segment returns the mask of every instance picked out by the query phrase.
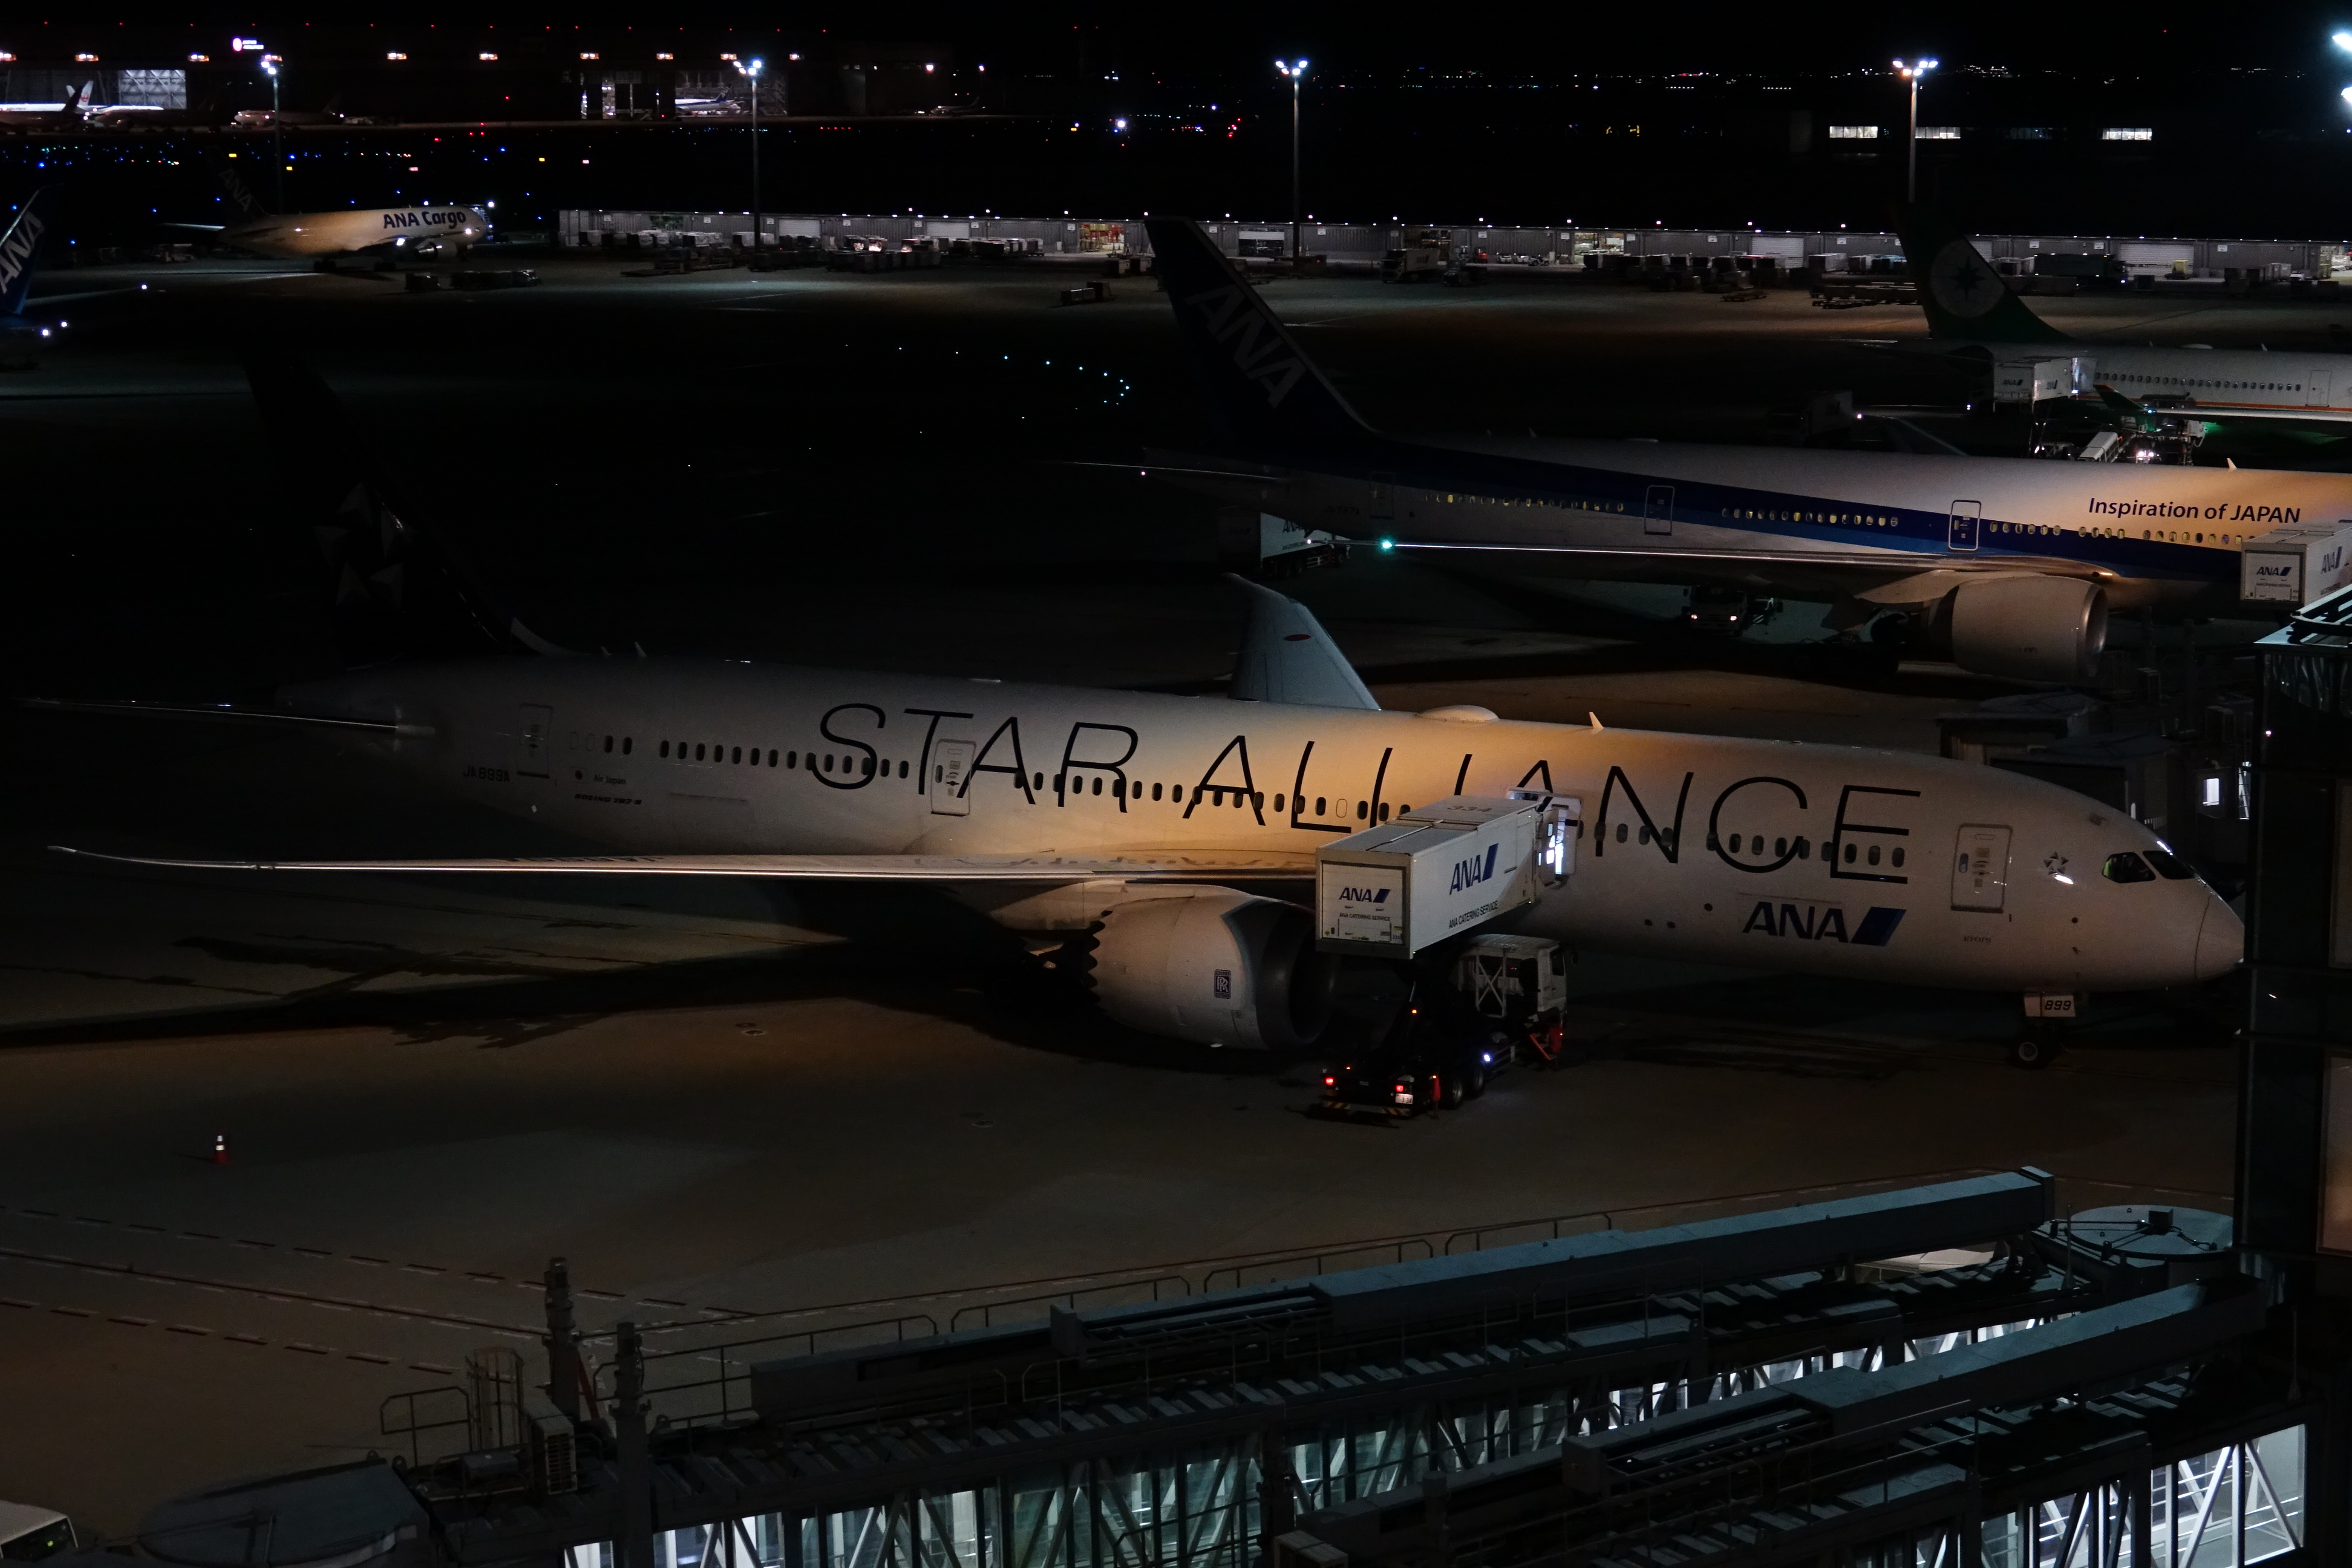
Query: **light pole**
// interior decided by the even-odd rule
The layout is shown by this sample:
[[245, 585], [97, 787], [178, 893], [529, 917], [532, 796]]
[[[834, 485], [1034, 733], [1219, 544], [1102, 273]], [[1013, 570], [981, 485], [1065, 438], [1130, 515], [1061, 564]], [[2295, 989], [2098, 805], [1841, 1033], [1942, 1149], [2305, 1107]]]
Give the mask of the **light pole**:
[[1918, 117], [1918, 99], [1921, 82], [1940, 62], [1929, 57], [1908, 64], [1898, 58], [1892, 63], [1909, 86], [1909, 118], [1906, 145], [1906, 203], [1916, 204], [1916, 149]]
[[281, 215], [287, 211], [284, 191], [284, 176], [285, 167], [282, 150], [282, 120], [279, 97], [279, 63], [276, 57], [264, 53], [260, 63], [263, 69], [269, 79], [272, 89], [272, 118], [277, 209]]
[[760, 80], [764, 62], [761, 58], [756, 57], [740, 64], [738, 68], [751, 80], [752, 200], [752, 216], [754, 219], [752, 249], [756, 260], [761, 247], [761, 209], [760, 179], [759, 140]]
[[1293, 89], [1293, 120], [1291, 145], [1291, 203], [1293, 214], [1291, 262], [1294, 271], [1298, 268], [1303, 247], [1300, 189], [1300, 87], [1309, 62], [1305, 57], [1287, 62], [1277, 58], [1275, 63], [1278, 71], [1288, 79]]

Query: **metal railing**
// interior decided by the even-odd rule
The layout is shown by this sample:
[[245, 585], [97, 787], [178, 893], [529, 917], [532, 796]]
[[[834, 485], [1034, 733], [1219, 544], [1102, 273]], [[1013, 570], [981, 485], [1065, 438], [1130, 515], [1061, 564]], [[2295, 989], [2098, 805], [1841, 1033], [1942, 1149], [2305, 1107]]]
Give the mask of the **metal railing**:
[[[388, 1437], [405, 1437], [408, 1441], [408, 1462], [413, 1468], [423, 1464], [423, 1434], [456, 1427], [465, 1429], [470, 1440], [473, 1415], [471, 1397], [464, 1386], [445, 1384], [423, 1389], [397, 1393], [383, 1399], [379, 1409], [379, 1435]], [[423, 1420], [422, 1402], [455, 1399], [459, 1413], [452, 1418], [434, 1420]], [[463, 1440], [447, 1453], [463, 1452], [471, 1443]], [[448, 1457], [442, 1450], [443, 1445], [435, 1444], [436, 1458]], [[399, 1407], [400, 1423], [395, 1423], [395, 1406]]]
[[[1047, 1294], [969, 1304], [956, 1310], [949, 1321], [948, 1332], [959, 1332], [968, 1328], [983, 1329], [998, 1327], [999, 1314], [1023, 1310], [1013, 1322], [1049, 1319], [1051, 1308], [1057, 1305], [1076, 1312], [1082, 1299], [1150, 1290], [1150, 1302], [1156, 1303], [1170, 1296], [1189, 1297], [1195, 1292], [1192, 1283], [1185, 1276], [1171, 1274], [1139, 1279], [1129, 1279]], [[1141, 1304], [1134, 1301], [1105, 1300], [1090, 1304], [1107, 1306]]]
[[[751, 1370], [757, 1362], [817, 1354], [820, 1351], [937, 1336], [939, 1321], [928, 1312], [897, 1317], [643, 1353], [648, 1379], [645, 1394], [657, 1421], [677, 1427], [722, 1423], [754, 1414], [750, 1387]], [[715, 1370], [669, 1382], [654, 1382], [657, 1363], [711, 1363]], [[615, 1362], [599, 1362], [593, 1372], [593, 1387], [600, 1403], [614, 1398]]]

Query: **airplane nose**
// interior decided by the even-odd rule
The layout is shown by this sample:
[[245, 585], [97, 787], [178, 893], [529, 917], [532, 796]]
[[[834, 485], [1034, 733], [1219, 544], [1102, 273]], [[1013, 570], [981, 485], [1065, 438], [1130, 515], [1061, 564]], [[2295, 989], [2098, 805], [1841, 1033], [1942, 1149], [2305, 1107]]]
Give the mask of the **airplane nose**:
[[2235, 911], [2218, 898], [2209, 897], [2194, 950], [2194, 974], [2200, 981], [2226, 974], [2237, 966], [2243, 957], [2244, 926]]

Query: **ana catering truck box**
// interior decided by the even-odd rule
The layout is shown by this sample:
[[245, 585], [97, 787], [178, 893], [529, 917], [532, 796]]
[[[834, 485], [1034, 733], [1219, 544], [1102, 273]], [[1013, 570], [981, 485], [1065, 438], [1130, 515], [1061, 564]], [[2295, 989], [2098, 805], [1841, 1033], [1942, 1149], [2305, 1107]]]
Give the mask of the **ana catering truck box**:
[[2302, 606], [2352, 582], [2352, 519], [2289, 525], [2250, 538], [2242, 548], [2241, 600]]
[[[1575, 805], [1544, 795], [1524, 800], [1454, 796], [1327, 845], [1318, 855], [1318, 948], [1327, 952], [1408, 959], [1421, 951], [1536, 900], [1541, 881], [1565, 876]], [[1539, 850], [1551, 857], [1539, 865]]]

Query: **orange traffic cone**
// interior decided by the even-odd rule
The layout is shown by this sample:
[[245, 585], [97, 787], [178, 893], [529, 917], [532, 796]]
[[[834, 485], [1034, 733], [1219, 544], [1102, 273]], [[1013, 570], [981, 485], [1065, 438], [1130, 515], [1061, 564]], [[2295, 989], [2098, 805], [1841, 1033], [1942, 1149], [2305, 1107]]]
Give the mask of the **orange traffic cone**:
[[216, 1133], [214, 1142], [211, 1163], [217, 1165], [226, 1165], [230, 1162], [226, 1133]]

